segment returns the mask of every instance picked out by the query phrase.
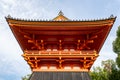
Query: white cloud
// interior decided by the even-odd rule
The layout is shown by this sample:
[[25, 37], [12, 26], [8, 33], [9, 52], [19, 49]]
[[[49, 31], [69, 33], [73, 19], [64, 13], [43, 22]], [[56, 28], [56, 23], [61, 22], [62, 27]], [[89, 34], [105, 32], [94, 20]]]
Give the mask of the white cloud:
[[[7, 22], [6, 22], [4, 17], [8, 15], [9, 14], [14, 17], [30, 19], [32, 18], [33, 19], [37, 19], [42, 18], [40, 19], [47, 17], [44, 15], [48, 13], [48, 11], [42, 6], [39, 7], [39, 8], [34, 4], [37, 4], [33, 1], [35, 0], [32, 1], [26, 0], [28, 2], [26, 2], [23, 0], [0, 0], [0, 11], [1, 9], [0, 15], [3, 17], [0, 17], [0, 25], [1, 23], [0, 30], [0, 46], [1, 44], [0, 51], [0, 64], [1, 62], [0, 69], [0, 80], [4, 80], [9, 79], [6, 77], [11, 77], [9, 78], [13, 80], [16, 80], [15, 76], [16, 77], [20, 77], [18, 78], [17, 78], [18, 80], [22, 77], [31, 72], [30, 68], [26, 62], [21, 55], [22, 55], [23, 52], [21, 50], [18, 43], [17, 42], [8, 26]], [[12, 79], [13, 75], [15, 77]]]
[[0, 41], [0, 46], [1, 44], [0, 51], [0, 64], [1, 62], [0, 69], [0, 73], [1, 71], [0, 76], [1, 78], [3, 74], [6, 75], [14, 75], [19, 74], [18, 78], [19, 76], [19, 78], [25, 75], [26, 74], [30, 73], [30, 71], [29, 67], [23, 59], [21, 55], [23, 53], [20, 48], [17, 42], [13, 36], [11, 30], [7, 28], [5, 28], [5, 26], [1, 28], [0, 26], [0, 38], [1, 36]]

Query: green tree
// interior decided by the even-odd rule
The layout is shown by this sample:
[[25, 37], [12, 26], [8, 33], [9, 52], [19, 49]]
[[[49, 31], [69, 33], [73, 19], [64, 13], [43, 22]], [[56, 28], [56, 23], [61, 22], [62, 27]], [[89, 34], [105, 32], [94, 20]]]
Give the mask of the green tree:
[[114, 42], [113, 40], [113, 50], [117, 55], [116, 61], [117, 65], [117, 68], [116, 66], [112, 66], [112, 71], [110, 75], [109, 76], [109, 80], [120, 80], [120, 27], [119, 25], [117, 32], [116, 36], [117, 36], [115, 40]]
[[116, 64], [113, 60], [109, 59], [110, 60], [102, 61], [101, 63], [103, 68], [107, 73], [111, 73], [113, 67], [116, 67]]
[[113, 40], [113, 50], [117, 55], [116, 62], [119, 68], [120, 68], [120, 26], [119, 26], [117, 31], [117, 35], [115, 36], [117, 36], [115, 40], [114, 42]]
[[30, 74], [27, 75], [23, 77], [22, 76], [22, 80], [29, 80], [29, 77], [32, 75]]
[[117, 67], [112, 67], [112, 71], [110, 75], [109, 76], [109, 80], [120, 80], [120, 70], [117, 69]]
[[98, 67], [95, 68], [94, 67], [92, 72], [90, 72], [90, 77], [91, 75], [92, 80], [108, 80], [107, 73], [107, 72], [102, 69], [104, 68]]
[[116, 65], [114, 61], [112, 60], [105, 60], [107, 61], [102, 61], [101, 63], [101, 67], [92, 68], [94, 69], [92, 70], [94, 71], [90, 72], [90, 77], [91, 75], [92, 80], [109, 80], [110, 77], [109, 76], [111, 75], [112, 71], [112, 67], [115, 67]]

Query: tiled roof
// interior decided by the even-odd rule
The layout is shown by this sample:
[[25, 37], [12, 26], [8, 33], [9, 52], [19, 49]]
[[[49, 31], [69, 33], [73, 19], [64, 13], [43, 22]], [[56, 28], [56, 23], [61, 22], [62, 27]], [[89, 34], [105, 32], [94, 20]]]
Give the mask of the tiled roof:
[[64, 15], [62, 11], [61, 11], [57, 14], [59, 15], [52, 19], [44, 19], [46, 20], [42, 19], [25, 19], [19, 18], [15, 18], [9, 15], [6, 17], [4, 17], [8, 20], [14, 20], [19, 21], [32, 22], [56, 22], [57, 21], [62, 22], [67, 21], [71, 22], [75, 21], [76, 22], [90, 22], [101, 21], [108, 20], [116, 18], [116, 16], [110, 15], [111, 16], [106, 18], [92, 19], [87, 19], [83, 20], [83, 19], [76, 20], [72, 19], [74, 20], [68, 18], [65, 16]]

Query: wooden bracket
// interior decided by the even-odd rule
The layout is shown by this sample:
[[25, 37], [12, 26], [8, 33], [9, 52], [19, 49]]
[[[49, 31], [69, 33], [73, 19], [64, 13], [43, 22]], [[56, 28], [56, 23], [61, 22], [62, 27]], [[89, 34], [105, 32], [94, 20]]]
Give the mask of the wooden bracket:
[[38, 50], [42, 49], [38, 42], [38, 40], [35, 40], [35, 35], [32, 36], [32, 39], [30, 36], [24, 35], [24, 38], [28, 39], [28, 43], [31, 43], [35, 45], [30, 48], [32, 49], [37, 48]]
[[59, 69], [62, 69], [63, 68], [62, 63], [63, 62], [65, 61], [61, 59], [61, 57], [58, 58], [60, 59], [55, 61], [59, 62]]

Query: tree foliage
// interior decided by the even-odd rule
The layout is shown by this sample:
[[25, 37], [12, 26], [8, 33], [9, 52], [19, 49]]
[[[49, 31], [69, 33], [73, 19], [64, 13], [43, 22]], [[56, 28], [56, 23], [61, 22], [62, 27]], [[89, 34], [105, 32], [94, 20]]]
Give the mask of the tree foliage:
[[120, 68], [120, 27], [119, 25], [117, 32], [117, 36], [115, 40], [114, 42], [113, 40], [113, 50], [117, 55], [116, 62], [119, 68]]
[[120, 68], [120, 55], [119, 53], [116, 59], [117, 66]]
[[112, 67], [115, 67], [116, 65], [114, 61], [112, 60], [105, 60], [107, 61], [102, 61], [101, 64], [102, 67], [97, 67], [92, 69], [94, 70], [91, 72], [90, 71], [90, 75], [92, 79], [93, 80], [109, 80], [109, 77], [112, 72]]
[[104, 71], [101, 67], [97, 67], [92, 70], [94, 71], [90, 73], [92, 80], [108, 80], [107, 74], [106, 71]]
[[116, 61], [117, 65], [117, 67], [112, 67], [112, 72], [109, 77], [110, 80], [114, 80], [112, 79], [116, 80], [120, 80], [120, 27], [119, 25], [117, 32], [116, 36], [117, 36], [115, 40], [114, 42], [113, 40], [113, 50], [117, 55]]
[[120, 27], [119, 25], [117, 32], [116, 36], [117, 36], [115, 40], [114, 42], [113, 40], [113, 50], [116, 54], [120, 54]]
[[29, 74], [27, 75], [23, 77], [22, 76], [22, 80], [29, 80], [29, 79], [31, 75], [32, 74]]
[[120, 70], [119, 70], [115, 67], [113, 67], [112, 70], [111, 74], [109, 76], [109, 80], [120, 80]]

